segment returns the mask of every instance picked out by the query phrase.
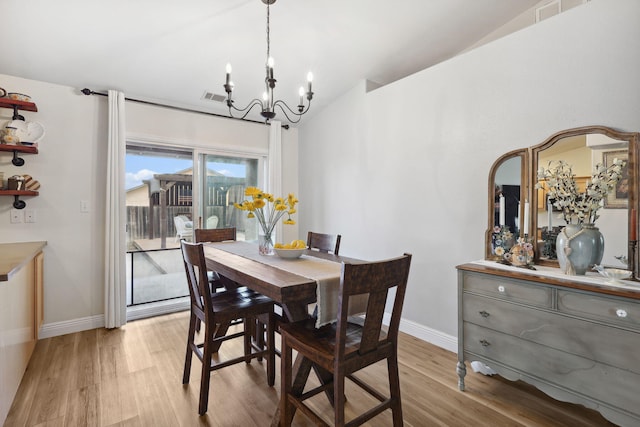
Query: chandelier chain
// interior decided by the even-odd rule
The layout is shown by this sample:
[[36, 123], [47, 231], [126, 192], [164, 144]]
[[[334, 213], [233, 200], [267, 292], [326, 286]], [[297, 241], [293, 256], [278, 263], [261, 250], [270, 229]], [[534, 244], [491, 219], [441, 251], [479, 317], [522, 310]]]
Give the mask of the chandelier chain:
[[270, 56], [270, 10], [269, 3], [267, 3], [267, 24], [266, 28], [267, 44], [267, 62]]

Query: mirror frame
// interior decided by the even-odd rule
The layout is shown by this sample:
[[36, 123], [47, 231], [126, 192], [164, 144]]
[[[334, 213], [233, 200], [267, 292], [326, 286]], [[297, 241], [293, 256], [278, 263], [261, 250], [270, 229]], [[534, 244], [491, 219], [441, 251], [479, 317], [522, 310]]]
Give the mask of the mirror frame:
[[[492, 252], [491, 241], [494, 226], [495, 180], [497, 170], [505, 161], [515, 157], [521, 156], [521, 199], [529, 200], [529, 230], [535, 230], [534, 234], [537, 238], [537, 191], [533, 188], [537, 182], [538, 158], [539, 152], [552, 146], [560, 140], [569, 137], [587, 134], [601, 134], [611, 138], [628, 142], [629, 198], [627, 210], [628, 211], [627, 234], [629, 243], [628, 248], [628, 270], [632, 270], [632, 278], [637, 281], [640, 261], [637, 253], [638, 223], [638, 214], [640, 210], [638, 194], [640, 174], [638, 170], [640, 157], [639, 151], [640, 141], [640, 133], [620, 131], [609, 127], [597, 125], [567, 129], [554, 134], [540, 144], [530, 147], [511, 151], [499, 157], [491, 167], [488, 179], [488, 193], [489, 197], [488, 210], [488, 225], [485, 235], [485, 260], [496, 260]], [[534, 264], [559, 267], [557, 260], [540, 260], [537, 245], [534, 245]], [[520, 229], [524, 229], [524, 207], [521, 207], [520, 218]], [[632, 236], [636, 236], [636, 240], [630, 240]]]
[[[638, 188], [638, 145], [640, 133], [619, 131], [605, 126], [585, 126], [561, 131], [556, 133], [540, 144], [530, 148], [531, 154], [531, 168], [530, 183], [537, 183], [538, 158], [540, 152], [545, 150], [564, 138], [588, 134], [601, 134], [614, 139], [628, 142], [629, 195], [628, 204], [628, 221], [627, 239], [629, 243], [627, 256], [629, 261], [627, 269], [632, 271], [632, 277], [636, 278], [638, 260], [636, 256], [636, 249], [637, 241], [631, 241], [630, 237], [634, 235], [632, 228], [636, 226], [635, 234], [637, 240], [637, 224], [638, 202], [637, 192]], [[530, 230], [537, 230], [537, 191], [532, 191], [529, 200], [531, 200], [529, 217], [531, 221]], [[534, 247], [534, 264], [545, 265], [558, 267], [558, 260], [541, 260], [535, 244]]]
[[[529, 175], [528, 166], [529, 168], [529, 150], [525, 149], [517, 149], [509, 152], [501, 156], [495, 161], [491, 167], [488, 179], [488, 192], [489, 196], [488, 217], [488, 226], [485, 235], [485, 259], [494, 259], [491, 242], [494, 225], [494, 209], [495, 179], [498, 168], [506, 161], [517, 157], [521, 157], [521, 161], [520, 180], [521, 184], [520, 189], [520, 200], [530, 200], [529, 191], [529, 181], [527, 178]], [[521, 205], [519, 229], [522, 230], [524, 221], [524, 202]]]

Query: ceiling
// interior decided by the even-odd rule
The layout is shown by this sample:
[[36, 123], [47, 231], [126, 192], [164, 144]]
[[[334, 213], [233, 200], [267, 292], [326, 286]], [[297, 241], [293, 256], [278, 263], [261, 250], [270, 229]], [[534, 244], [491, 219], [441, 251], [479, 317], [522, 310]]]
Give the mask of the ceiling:
[[[261, 0], [57, 0], [2, 0], [0, 7], [3, 22], [0, 26], [0, 73], [102, 92], [111, 89], [121, 90], [129, 97], [211, 112], [227, 114], [225, 103], [201, 100], [206, 91], [224, 95], [225, 64], [232, 63], [235, 105], [242, 107], [263, 93], [266, 53], [266, 7]], [[271, 8], [271, 56], [275, 58], [276, 97], [294, 106], [298, 104], [298, 88], [305, 84], [307, 71], [314, 71], [313, 102], [309, 115], [320, 110], [363, 79], [382, 86], [454, 56], [541, 1], [534, 0], [279, 0]], [[248, 118], [261, 119], [256, 113]]]

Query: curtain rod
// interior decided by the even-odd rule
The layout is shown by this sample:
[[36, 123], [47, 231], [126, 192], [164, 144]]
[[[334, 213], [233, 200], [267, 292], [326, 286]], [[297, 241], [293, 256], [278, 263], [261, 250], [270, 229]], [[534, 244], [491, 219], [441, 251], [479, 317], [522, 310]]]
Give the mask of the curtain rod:
[[[154, 106], [173, 109], [181, 111], [208, 115], [217, 117], [221, 118], [245, 121], [258, 124], [269, 125], [270, 127], [270, 123], [248, 119], [243, 119], [219, 114], [192, 109], [180, 107], [148, 101], [125, 97], [125, 101], [129, 101]], [[85, 95], [90, 95], [109, 96], [105, 93], [97, 92], [93, 91], [87, 88], [85, 88], [80, 91]], [[287, 124], [282, 124], [281, 127], [288, 130], [290, 126]]]

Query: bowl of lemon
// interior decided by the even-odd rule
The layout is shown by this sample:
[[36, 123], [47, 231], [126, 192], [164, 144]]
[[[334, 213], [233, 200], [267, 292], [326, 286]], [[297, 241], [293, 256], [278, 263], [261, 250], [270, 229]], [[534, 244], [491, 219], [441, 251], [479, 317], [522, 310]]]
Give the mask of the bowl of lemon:
[[274, 249], [277, 255], [282, 258], [289, 259], [294, 259], [298, 258], [303, 254], [306, 249], [306, 242], [302, 240], [294, 240], [290, 243], [285, 244], [281, 243], [277, 243], [274, 245]]

